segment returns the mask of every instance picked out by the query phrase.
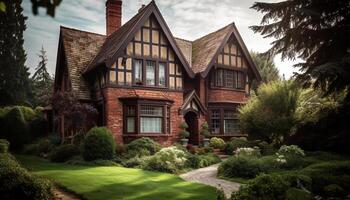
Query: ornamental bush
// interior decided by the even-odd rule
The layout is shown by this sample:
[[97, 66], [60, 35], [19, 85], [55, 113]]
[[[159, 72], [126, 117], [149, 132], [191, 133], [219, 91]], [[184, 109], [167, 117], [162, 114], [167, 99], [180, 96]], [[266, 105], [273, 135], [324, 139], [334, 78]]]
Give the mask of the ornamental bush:
[[38, 177], [31, 174], [25, 169], [21, 167], [14, 157], [9, 154], [2, 154], [0, 157], [0, 194], [2, 200], [24, 199], [39, 200], [48, 200], [52, 199], [51, 190], [51, 186], [50, 182], [44, 179]]
[[175, 173], [184, 168], [187, 160], [187, 153], [173, 146], [171, 147], [163, 148], [158, 152], [154, 155], [150, 157], [146, 160], [145, 169], [150, 170], [165, 172]]
[[253, 147], [253, 146], [250, 142], [245, 139], [238, 138], [234, 138], [226, 144], [225, 151], [227, 155], [232, 155], [237, 148], [246, 147]]
[[83, 143], [83, 156], [84, 160], [89, 161], [101, 159], [103, 160], [107, 160], [112, 159], [115, 153], [115, 142], [111, 132], [105, 127], [94, 127], [88, 131]]
[[248, 182], [248, 184], [241, 186], [241, 188], [236, 192], [232, 193], [231, 200], [281, 200], [286, 198], [286, 192], [290, 186], [290, 183], [283, 178], [282, 176], [276, 175], [269, 175], [263, 174], [252, 180]]
[[133, 157], [137, 156], [141, 157], [144, 156], [153, 155], [161, 149], [161, 145], [153, 140], [147, 137], [143, 137], [138, 139], [137, 139], [129, 143], [126, 148], [128, 153], [128, 157]]
[[278, 151], [279, 154], [286, 156], [305, 156], [305, 154], [303, 150], [299, 147], [296, 145], [292, 145], [286, 146], [288, 145], [282, 145]]
[[65, 144], [55, 148], [50, 152], [49, 157], [51, 161], [56, 162], [65, 162], [67, 161], [74, 156], [78, 155], [80, 154], [80, 150], [78, 146], [70, 144]]
[[221, 160], [216, 154], [210, 153], [208, 154], [204, 154], [200, 155], [196, 154], [190, 154], [187, 159], [186, 166], [197, 169], [197, 168], [201, 168], [209, 166], [220, 162]]
[[224, 140], [220, 138], [214, 137], [213, 136], [210, 140], [210, 146], [216, 149], [224, 149], [226, 144]]
[[260, 156], [260, 149], [257, 147], [252, 148], [248, 147], [241, 147], [243, 148], [238, 148], [234, 151], [236, 156], [253, 156], [257, 157]]

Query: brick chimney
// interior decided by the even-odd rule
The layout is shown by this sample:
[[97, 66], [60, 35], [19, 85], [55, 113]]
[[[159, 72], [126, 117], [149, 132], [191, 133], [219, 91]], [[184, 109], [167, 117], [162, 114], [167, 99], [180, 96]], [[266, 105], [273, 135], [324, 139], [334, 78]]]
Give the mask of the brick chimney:
[[110, 35], [121, 27], [122, 13], [122, 0], [107, 0], [106, 3], [106, 33], [108, 37]]

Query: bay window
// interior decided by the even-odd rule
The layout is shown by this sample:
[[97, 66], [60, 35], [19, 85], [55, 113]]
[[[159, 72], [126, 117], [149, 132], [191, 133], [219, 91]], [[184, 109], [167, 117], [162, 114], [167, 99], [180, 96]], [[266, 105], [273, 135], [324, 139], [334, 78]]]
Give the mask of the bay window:
[[124, 133], [127, 134], [170, 134], [170, 106], [166, 104], [158, 103], [147, 104], [139, 103], [141, 104], [136, 103], [132, 103], [132, 105], [124, 105]]
[[221, 68], [217, 69], [213, 72], [210, 85], [213, 87], [227, 88], [232, 89], [244, 89], [244, 87], [246, 84], [246, 72], [244, 71], [233, 70], [227, 69], [219, 69]]

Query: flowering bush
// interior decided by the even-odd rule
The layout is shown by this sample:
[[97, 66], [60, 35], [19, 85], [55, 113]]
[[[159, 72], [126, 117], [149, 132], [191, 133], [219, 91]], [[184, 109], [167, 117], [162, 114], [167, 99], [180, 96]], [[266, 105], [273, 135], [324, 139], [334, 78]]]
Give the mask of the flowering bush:
[[184, 167], [187, 159], [187, 155], [184, 151], [179, 149], [174, 146], [171, 147], [163, 148], [153, 156], [150, 157], [146, 162], [145, 169], [158, 171], [176, 173], [176, 172]]
[[234, 150], [235, 155], [238, 156], [259, 156], [260, 154], [260, 149], [257, 147], [252, 148], [248, 147], [244, 147], [240, 148], [237, 148], [235, 152]]
[[281, 164], [283, 164], [287, 163], [287, 161], [284, 155], [277, 153], [276, 154], [276, 161]]
[[216, 149], [224, 149], [226, 144], [224, 140], [220, 138], [214, 137], [210, 139], [210, 146]]
[[303, 150], [299, 147], [296, 145], [292, 145], [286, 146], [288, 145], [283, 145], [283, 147], [282, 145], [278, 151], [279, 154], [286, 156], [305, 156], [305, 154]]

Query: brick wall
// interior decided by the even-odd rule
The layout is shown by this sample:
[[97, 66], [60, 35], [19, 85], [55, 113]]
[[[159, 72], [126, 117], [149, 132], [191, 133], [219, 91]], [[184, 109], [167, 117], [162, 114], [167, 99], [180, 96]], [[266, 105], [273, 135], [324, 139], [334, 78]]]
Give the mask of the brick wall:
[[225, 89], [219, 90], [221, 89], [208, 89], [208, 101], [211, 102], [232, 102], [230, 101], [239, 102], [243, 102], [247, 101], [247, 98], [245, 94], [245, 91], [226, 90]]
[[[122, 144], [127, 143], [135, 139], [140, 137], [147, 136], [151, 137], [165, 146], [168, 146], [175, 142], [179, 140], [178, 132], [179, 130], [178, 128], [183, 120], [183, 116], [179, 114], [178, 110], [183, 103], [183, 92], [167, 92], [142, 89], [135, 89], [113, 88], [106, 88], [103, 89], [106, 100], [105, 104], [106, 108], [106, 126], [111, 130], [115, 137], [116, 143]], [[170, 115], [171, 125], [171, 135], [135, 135], [123, 136], [123, 105], [119, 98], [139, 96], [143, 98], [148, 98], [152, 99], [156, 98], [169, 99], [175, 102], [170, 107], [171, 117]]]

